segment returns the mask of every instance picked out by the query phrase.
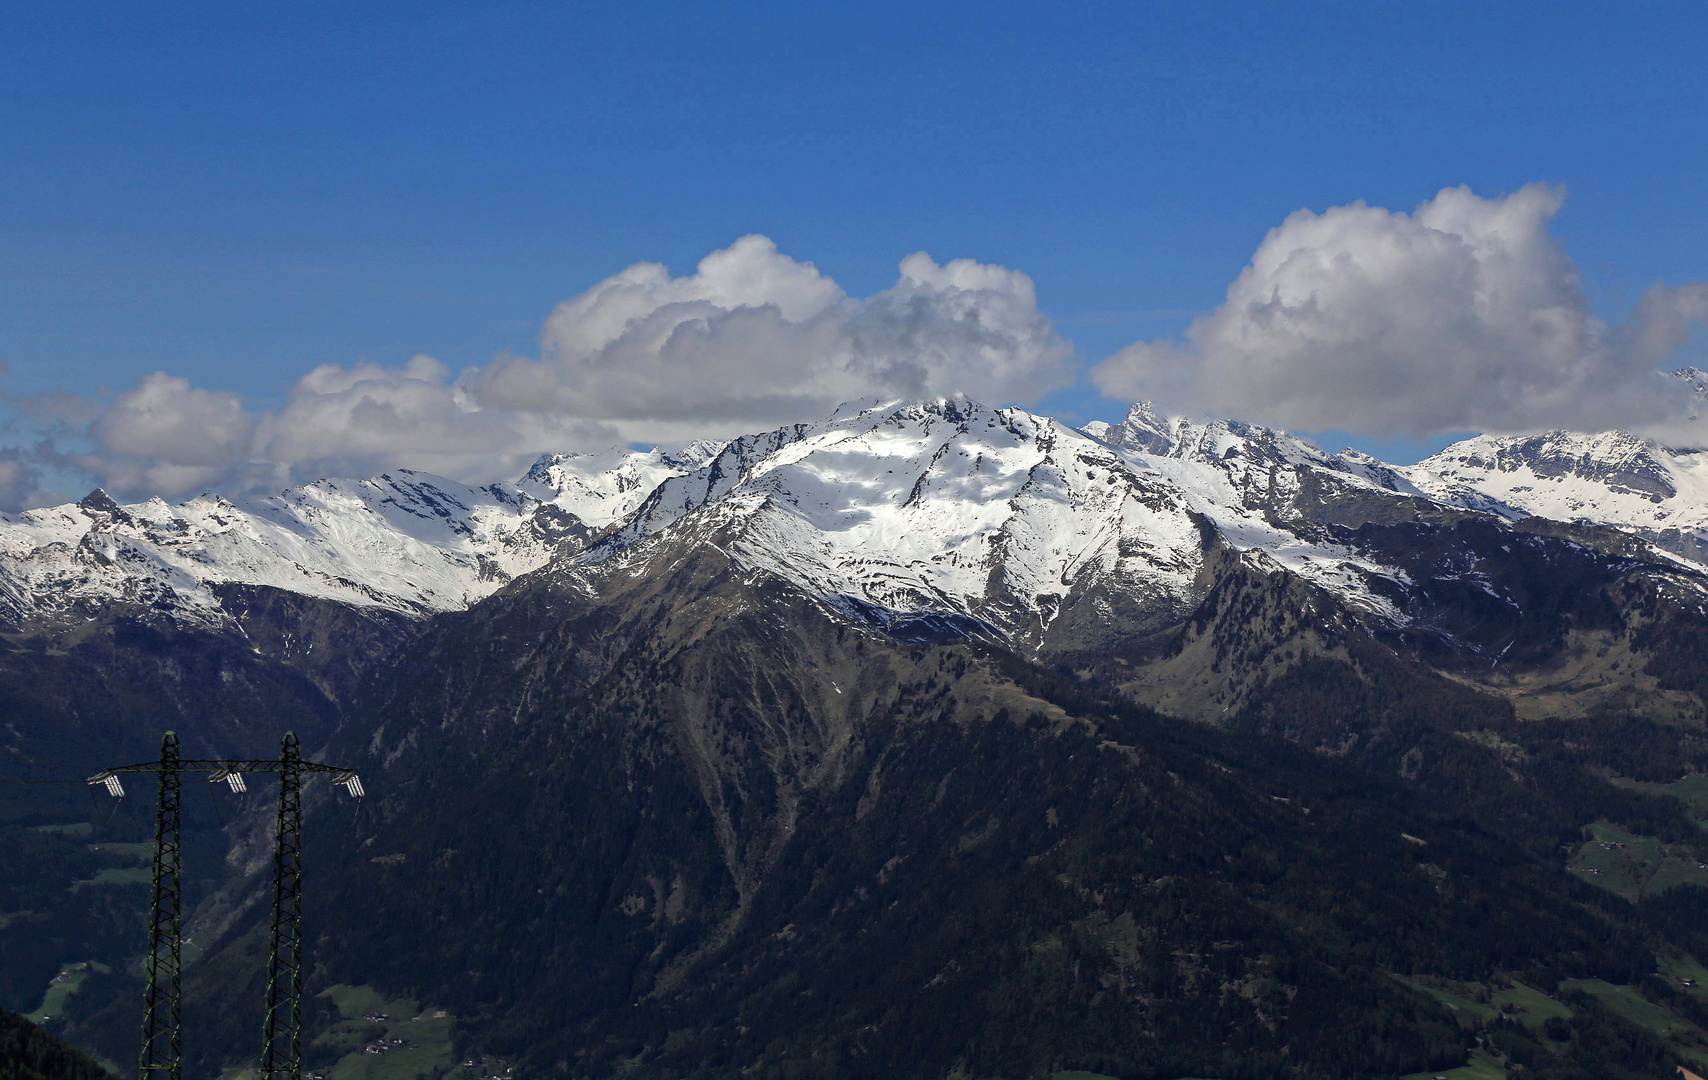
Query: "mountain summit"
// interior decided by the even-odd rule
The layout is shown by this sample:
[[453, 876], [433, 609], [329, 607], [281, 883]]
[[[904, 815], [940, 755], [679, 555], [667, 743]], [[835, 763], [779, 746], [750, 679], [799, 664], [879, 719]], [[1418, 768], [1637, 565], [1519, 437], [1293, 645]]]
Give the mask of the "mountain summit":
[[1394, 515], [1414, 501], [1506, 518], [1535, 516], [1613, 526], [1692, 559], [1708, 525], [1708, 481], [1697, 453], [1669, 451], [1620, 433], [1469, 440], [1412, 467], [1393, 467], [1353, 451], [1334, 455], [1287, 433], [1233, 421], [1193, 422], [1135, 404], [1122, 424], [1073, 427], [1025, 410], [949, 400], [846, 406], [828, 419], [670, 453], [621, 451], [543, 457], [518, 482], [477, 488], [401, 469], [366, 480], [327, 479], [243, 503], [208, 494], [174, 506], [157, 499], [121, 507], [99, 489], [77, 503], [0, 518], [0, 602], [15, 619], [124, 600], [202, 622], [221, 618], [220, 584], [257, 586], [416, 616], [461, 609], [554, 559], [604, 562], [667, 528], [729, 530], [743, 559], [854, 610], [971, 616], [1016, 639], [1038, 640], [1084, 597], [1109, 605], [1135, 597], [1165, 607], [1190, 603], [1207, 535], [1235, 550], [1257, 552], [1364, 609], [1402, 623], [1386, 583], [1401, 580], [1395, 566], [1324, 528]]

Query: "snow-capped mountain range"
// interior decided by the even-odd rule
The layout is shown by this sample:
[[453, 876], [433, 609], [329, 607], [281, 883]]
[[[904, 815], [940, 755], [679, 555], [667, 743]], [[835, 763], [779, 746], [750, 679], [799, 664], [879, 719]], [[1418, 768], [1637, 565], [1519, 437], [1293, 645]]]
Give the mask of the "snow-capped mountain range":
[[1555, 431], [1537, 435], [1498, 438], [1481, 436], [1460, 442], [1401, 472], [1431, 499], [1516, 520], [1528, 516], [1618, 527], [1697, 562], [1708, 562], [1708, 452], [1694, 449], [1673, 449], [1618, 431], [1590, 434]]
[[140, 604], [190, 621], [219, 621], [222, 585], [261, 586], [417, 616], [464, 608], [549, 562], [586, 577], [639, 572], [662, 547], [683, 540], [717, 544], [742, 566], [787, 580], [835, 605], [891, 613], [943, 612], [972, 617], [1009, 636], [1035, 639], [1072, 608], [1103, 619], [1145, 610], [1179, 614], [1189, 606], [1209, 549], [1221, 544], [1324, 587], [1380, 621], [1405, 622], [1392, 597], [1406, 574], [1348, 539], [1345, 528], [1372, 507], [1423, 504], [1511, 520], [1534, 516], [1618, 527], [1689, 560], [1708, 562], [1708, 454], [1671, 450], [1619, 432], [1469, 439], [1413, 466], [1391, 466], [1352, 450], [1333, 455], [1287, 433], [1233, 421], [1165, 418], [1141, 402], [1121, 423], [1072, 426], [1020, 409], [943, 400], [849, 405], [822, 421], [675, 452], [623, 450], [543, 457], [519, 482], [476, 488], [402, 469], [366, 480], [323, 480], [245, 503], [207, 494], [173, 506], [158, 498], [121, 507], [99, 490], [77, 503], [0, 518], [0, 613], [9, 621], [76, 613], [113, 602]]
[[99, 489], [77, 503], [0, 517], [0, 611], [14, 619], [116, 601], [145, 604], [190, 620], [218, 619], [221, 605], [215, 588], [228, 584], [266, 586], [326, 599], [420, 615], [464, 608], [557, 554], [578, 552], [595, 532], [627, 517], [663, 479], [695, 468], [717, 445], [695, 445], [680, 453], [620, 451], [543, 456], [519, 482], [477, 488], [403, 469], [365, 480], [326, 479], [240, 504], [211, 493], [174, 505], [157, 498], [121, 507]]

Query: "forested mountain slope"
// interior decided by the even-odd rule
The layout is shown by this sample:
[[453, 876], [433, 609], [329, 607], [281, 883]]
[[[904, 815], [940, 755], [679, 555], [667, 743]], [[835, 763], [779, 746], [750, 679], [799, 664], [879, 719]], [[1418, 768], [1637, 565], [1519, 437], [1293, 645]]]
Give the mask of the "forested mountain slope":
[[[1389, 1076], [1463, 1062], [1468, 1038], [1450, 1011], [1393, 977], [1477, 978], [1499, 971], [1552, 990], [1573, 979], [1635, 984], [1651, 971], [1662, 931], [1525, 847], [1550, 826], [1570, 833], [1567, 784], [1527, 791], [1446, 717], [1424, 717], [1412, 744], [1466, 751], [1425, 779], [1360, 769], [1300, 748], [1165, 719], [979, 644], [896, 644], [847, 627], [789, 584], [757, 584], [702, 544], [656, 576], [614, 576], [595, 601], [575, 575], [539, 578], [442, 627], [380, 711], [381, 733], [368, 750], [390, 795], [372, 827], [348, 835], [321, 885], [329, 982], [371, 978], [453, 1006], [470, 1043], [544, 1073], [1028, 1076], [1081, 1067], [1117, 1076]], [[1694, 826], [1667, 800], [1607, 787], [1608, 803], [1684, 833]], [[1445, 806], [1439, 794], [1457, 785], [1475, 799]], [[1667, 1057], [1655, 1044], [1652, 1069], [1629, 1075], [1664, 1075]], [[1508, 828], [1499, 819], [1517, 805], [1529, 820]]]
[[70, 1045], [43, 1030], [10, 1010], [0, 1009], [0, 1080], [110, 1080], [112, 1074]]
[[[1671, 1076], [1674, 1064], [1708, 1061], [1708, 998], [1684, 983], [1708, 956], [1708, 789], [1708, 576], [1632, 521], [1561, 521], [1482, 504], [1410, 470], [1232, 421], [1173, 421], [1137, 406], [1122, 425], [1075, 429], [1025, 411], [952, 401], [850, 406], [824, 421], [573, 474], [590, 496], [569, 509], [563, 459], [537, 466], [526, 517], [499, 529], [475, 495], [410, 480], [424, 522], [365, 495], [361, 529], [449, 530], [421, 551], [463, 575], [482, 537], [531, 537], [528, 559], [442, 603], [366, 581], [361, 597], [235, 579], [212, 554], [192, 582], [138, 571], [135, 589], [17, 605], [0, 656], [9, 776], [44, 781], [147, 755], [169, 725], [206, 754], [265, 753], [293, 725], [318, 757], [360, 766], [371, 797], [359, 807], [310, 788], [311, 1063], [322, 1069], [359, 1048], [342, 987], [432, 1005], [454, 1018], [456, 1061], [499, 1062], [525, 1076], [1039, 1076], [1077, 1068], [1125, 1078], [1383, 1076], [1497, 1059], [1540, 1076]], [[75, 787], [8, 787], [0, 843], [31, 871], [0, 889], [2, 1000], [27, 1009], [63, 964], [98, 961], [57, 1024], [120, 1061], [135, 1036], [135, 985], [124, 935], [139, 943], [148, 791], [112, 809]], [[259, 783], [247, 803], [193, 792], [188, 1036], [193, 1075], [206, 1078], [252, 1054], [261, 968], [270, 794]], [[167, 515], [87, 506], [80, 513], [162, 567]], [[83, 540], [17, 555], [25, 566], [78, 565], [100, 582], [133, 580]], [[1579, 463], [1579, 481], [1625, 485], [1622, 471]]]

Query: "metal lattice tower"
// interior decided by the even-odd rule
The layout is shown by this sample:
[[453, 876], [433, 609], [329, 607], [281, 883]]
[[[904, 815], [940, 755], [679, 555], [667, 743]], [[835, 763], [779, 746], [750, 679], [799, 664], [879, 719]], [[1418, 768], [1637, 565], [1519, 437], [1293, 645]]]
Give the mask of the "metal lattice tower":
[[274, 897], [271, 916], [269, 959], [261, 1064], [258, 1080], [268, 1080], [280, 1073], [292, 1080], [300, 1075], [301, 1051], [300, 999], [301, 983], [301, 761], [299, 744], [293, 732], [284, 736], [279, 762], [279, 796], [274, 865]]
[[274, 885], [260, 1080], [299, 1080], [301, 1072], [301, 993], [302, 901], [301, 791], [304, 774], [333, 774], [330, 780], [358, 798], [365, 794], [355, 771], [303, 760], [295, 732], [285, 733], [279, 760], [182, 760], [174, 731], [164, 734], [160, 760], [110, 769], [89, 778], [89, 785], [102, 784], [115, 797], [125, 796], [118, 773], [153, 773], [159, 776], [159, 787], [149, 954], [146, 963], [145, 1003], [138, 1080], [181, 1080], [181, 957], [182, 913], [180, 827], [181, 774], [188, 772], [211, 773], [210, 782], [225, 782], [233, 792], [245, 792], [244, 772], [276, 772], [280, 780], [274, 867]]
[[139, 1080], [181, 1080], [181, 1006], [180, 993], [182, 908], [180, 842], [180, 772], [176, 732], [167, 731], [161, 746], [149, 946], [145, 967], [145, 998], [138, 1072]]

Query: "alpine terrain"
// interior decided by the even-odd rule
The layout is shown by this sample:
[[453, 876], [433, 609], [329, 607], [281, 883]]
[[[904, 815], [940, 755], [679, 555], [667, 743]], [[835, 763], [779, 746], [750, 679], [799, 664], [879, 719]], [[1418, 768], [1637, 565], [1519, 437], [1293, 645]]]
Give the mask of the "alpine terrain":
[[[1615, 432], [1472, 438], [1408, 467], [1236, 421], [1169, 418], [1141, 402], [1118, 424], [1069, 425], [1025, 410], [949, 400], [850, 403], [825, 419], [680, 450], [547, 456], [518, 481], [477, 488], [403, 469], [365, 480], [326, 479], [265, 498], [119, 504], [105, 493], [0, 520], [0, 762], [0, 1001], [113, 1064], [134, 1055], [153, 816], [147, 781], [117, 801], [81, 781], [107, 765], [150, 758], [169, 727], [196, 757], [265, 755], [293, 728], [313, 757], [359, 766], [368, 797], [311, 785], [306, 798], [309, 1067], [336, 1080], [427, 1077], [1009, 1077], [1221, 1078], [1462, 1076], [1663, 1077], [1708, 1069], [1708, 455]], [[185, 1053], [196, 1080], [254, 1066], [265, 957], [273, 796], [261, 777], [244, 796], [206, 784], [186, 793]]]

